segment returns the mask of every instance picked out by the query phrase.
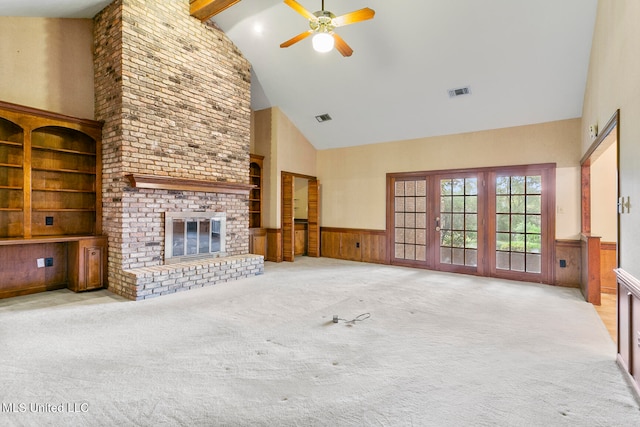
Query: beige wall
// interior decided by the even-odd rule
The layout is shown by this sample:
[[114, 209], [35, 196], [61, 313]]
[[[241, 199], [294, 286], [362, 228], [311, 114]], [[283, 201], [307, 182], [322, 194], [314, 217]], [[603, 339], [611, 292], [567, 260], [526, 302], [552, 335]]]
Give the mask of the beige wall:
[[617, 149], [615, 141], [592, 162], [590, 167], [591, 183], [591, 233], [596, 236], [600, 236], [602, 242], [617, 242]]
[[33, 107], [77, 117], [94, 119], [93, 28], [93, 21], [89, 19], [56, 19], [13, 17], [0, 17], [0, 92], [0, 100]]
[[580, 151], [580, 119], [575, 119], [542, 124], [396, 142], [320, 151], [318, 155], [318, 174], [322, 186], [321, 193], [322, 201], [321, 226], [357, 228], [386, 229], [386, 173], [541, 163], [557, 163], [557, 221], [556, 234], [558, 238], [578, 238], [580, 223], [579, 203], [580, 175], [579, 169]]
[[[281, 172], [283, 171], [312, 176], [317, 176], [316, 169], [316, 150], [286, 116], [277, 108], [273, 108], [272, 119], [272, 143], [275, 147], [277, 161], [276, 172], [277, 173], [275, 183], [275, 192], [272, 187], [272, 194], [276, 193], [276, 200], [281, 200]], [[269, 223], [280, 228], [281, 220], [281, 215], [280, 202], [275, 212], [275, 218], [269, 218]]]
[[296, 177], [294, 181], [294, 219], [308, 219], [308, 197], [309, 183], [308, 179]]
[[265, 155], [265, 173], [263, 180], [265, 187], [263, 205], [263, 226], [267, 228], [279, 228], [281, 223], [281, 172], [283, 171], [316, 177], [316, 150], [278, 107], [254, 112], [255, 146], [255, 154]]
[[619, 155], [620, 195], [631, 198], [631, 212], [620, 215], [620, 249], [621, 267], [636, 277], [640, 277], [640, 263], [638, 257], [640, 249], [640, 120], [640, 56], [640, 0], [599, 0], [583, 110], [582, 135], [582, 153], [586, 152], [591, 143], [588, 132], [589, 124], [597, 123], [601, 127], [606, 123], [616, 110], [620, 108], [620, 126]]

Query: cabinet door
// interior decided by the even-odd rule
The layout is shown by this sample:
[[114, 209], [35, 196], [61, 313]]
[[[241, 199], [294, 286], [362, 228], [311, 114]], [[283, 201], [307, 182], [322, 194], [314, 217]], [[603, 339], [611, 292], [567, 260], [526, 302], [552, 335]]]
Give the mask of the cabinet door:
[[99, 247], [86, 247], [84, 251], [85, 281], [85, 289], [91, 289], [100, 288], [104, 286], [103, 279], [103, 248]]
[[624, 285], [618, 282], [618, 352], [626, 370], [628, 371], [631, 369], [630, 360], [631, 345], [630, 341], [631, 321], [631, 307], [632, 295]]
[[250, 229], [249, 253], [258, 255], [262, 255], [266, 257], [267, 247], [267, 237], [265, 229]]
[[631, 364], [630, 369], [637, 386], [640, 386], [640, 299], [634, 296], [631, 296], [631, 314], [630, 337], [630, 342], [629, 340]]
[[304, 255], [306, 252], [306, 230], [296, 230], [295, 233], [295, 245], [294, 243], [295, 251], [295, 255]]

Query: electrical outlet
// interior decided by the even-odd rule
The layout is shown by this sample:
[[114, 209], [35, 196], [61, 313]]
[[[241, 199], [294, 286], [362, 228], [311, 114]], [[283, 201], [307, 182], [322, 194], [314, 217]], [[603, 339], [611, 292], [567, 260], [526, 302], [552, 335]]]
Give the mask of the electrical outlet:
[[567, 267], [567, 263], [566, 260], [562, 259], [559, 262], [559, 264], [561, 268], [565, 268]]
[[45, 262], [44, 258], [38, 258], [37, 261], [37, 268], [44, 268], [45, 266]]
[[45, 258], [45, 267], [52, 267], [53, 265], [53, 259], [52, 257], [50, 258]]
[[45, 225], [48, 226], [52, 226], [54, 222], [54, 218], [51, 216], [46, 216], [45, 219]]
[[358, 241], [356, 244], [356, 248], [360, 248], [360, 244]]

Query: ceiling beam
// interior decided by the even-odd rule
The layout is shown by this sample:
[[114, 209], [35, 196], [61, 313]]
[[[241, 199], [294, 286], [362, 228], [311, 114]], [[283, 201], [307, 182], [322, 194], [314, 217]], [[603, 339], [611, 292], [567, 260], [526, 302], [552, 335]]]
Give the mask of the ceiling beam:
[[190, 0], [190, 15], [202, 21], [205, 21], [218, 13], [239, 2], [241, 0]]

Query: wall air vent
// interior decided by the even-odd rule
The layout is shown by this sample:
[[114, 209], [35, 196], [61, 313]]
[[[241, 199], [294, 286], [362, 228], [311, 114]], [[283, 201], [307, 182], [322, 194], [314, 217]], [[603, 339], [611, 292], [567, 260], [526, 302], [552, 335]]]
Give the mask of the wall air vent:
[[321, 123], [327, 121], [332, 120], [331, 116], [327, 113], [324, 113], [326, 114], [323, 114], [315, 116], [316, 120]]
[[468, 86], [466, 87], [451, 89], [448, 91], [449, 95], [450, 98], [454, 98], [460, 96], [467, 95], [471, 94], [470, 87]]

